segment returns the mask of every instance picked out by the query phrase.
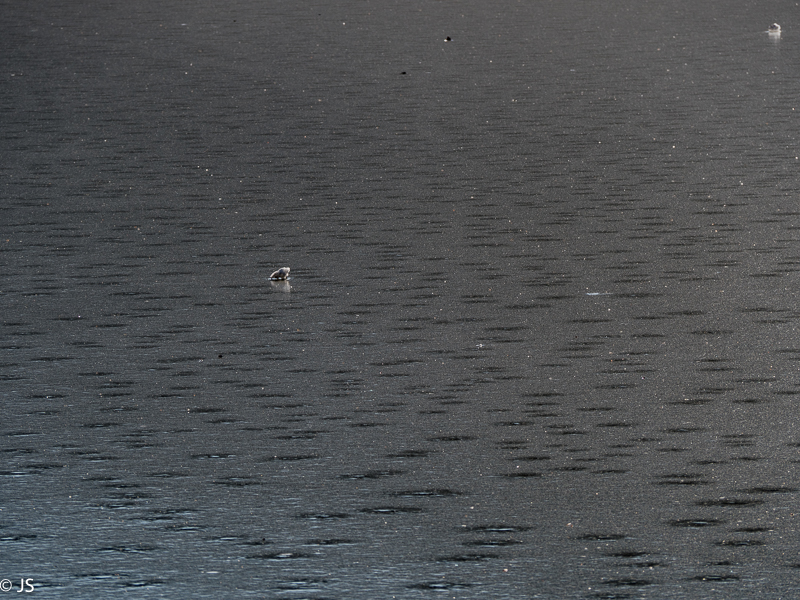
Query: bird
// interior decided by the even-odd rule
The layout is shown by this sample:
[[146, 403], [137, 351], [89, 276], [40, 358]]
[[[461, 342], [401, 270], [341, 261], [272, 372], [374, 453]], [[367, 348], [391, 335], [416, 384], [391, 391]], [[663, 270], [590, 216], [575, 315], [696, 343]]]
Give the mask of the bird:
[[769, 26], [768, 31], [770, 33], [779, 33], [781, 32], [781, 28], [779, 24], [775, 23], [774, 23]]
[[288, 279], [288, 276], [290, 271], [290, 267], [284, 267], [275, 271], [270, 275], [269, 280], [280, 281]]

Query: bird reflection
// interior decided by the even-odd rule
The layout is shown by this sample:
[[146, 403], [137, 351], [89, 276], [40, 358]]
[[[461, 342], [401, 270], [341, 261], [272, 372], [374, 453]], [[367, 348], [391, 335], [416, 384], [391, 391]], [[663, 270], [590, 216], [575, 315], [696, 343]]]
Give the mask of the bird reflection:
[[272, 279], [269, 283], [272, 288], [276, 291], [287, 293], [291, 292], [292, 288], [290, 283], [286, 280], [280, 280], [276, 281]]

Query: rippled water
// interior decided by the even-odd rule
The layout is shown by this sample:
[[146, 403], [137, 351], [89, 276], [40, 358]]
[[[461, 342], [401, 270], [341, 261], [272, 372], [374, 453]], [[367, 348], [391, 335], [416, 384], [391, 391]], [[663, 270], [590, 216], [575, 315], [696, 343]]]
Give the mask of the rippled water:
[[[0, 578], [31, 578], [38, 595], [77, 598], [788, 598], [800, 581], [797, 535], [800, 444], [795, 418], [800, 391], [797, 293], [800, 227], [797, 118], [800, 76], [793, 10], [779, 3], [490, 2], [237, 2], [217, 3], [6, 3], [2, 24], [1, 277], [2, 510], [0, 514]], [[290, 265], [289, 282], [269, 282], [269, 272]], [[765, 33], [774, 20], [784, 27], [780, 40]]]

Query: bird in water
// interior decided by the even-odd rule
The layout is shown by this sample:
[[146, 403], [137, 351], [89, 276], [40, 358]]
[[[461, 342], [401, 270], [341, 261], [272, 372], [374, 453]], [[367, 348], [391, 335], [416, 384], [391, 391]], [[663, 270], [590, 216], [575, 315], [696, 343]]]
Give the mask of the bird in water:
[[269, 279], [275, 281], [282, 281], [288, 279], [290, 268], [288, 267], [284, 267], [275, 271], [270, 275]]
[[780, 24], [774, 23], [770, 25], [768, 29], [768, 33], [773, 34], [780, 34], [781, 30]]

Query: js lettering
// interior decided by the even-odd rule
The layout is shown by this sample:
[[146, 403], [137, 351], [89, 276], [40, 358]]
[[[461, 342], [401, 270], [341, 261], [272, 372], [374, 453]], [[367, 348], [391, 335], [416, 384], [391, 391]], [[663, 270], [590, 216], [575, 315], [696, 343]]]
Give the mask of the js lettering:
[[29, 593], [34, 591], [33, 580], [31, 577], [26, 579], [20, 579], [20, 589], [16, 592], [18, 593], [24, 592]]

